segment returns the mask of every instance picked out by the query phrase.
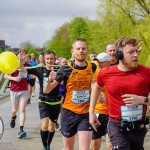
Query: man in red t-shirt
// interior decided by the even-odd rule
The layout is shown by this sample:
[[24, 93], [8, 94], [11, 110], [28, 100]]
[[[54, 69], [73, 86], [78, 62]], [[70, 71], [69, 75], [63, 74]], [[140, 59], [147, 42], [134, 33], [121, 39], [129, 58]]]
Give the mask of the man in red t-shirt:
[[11, 81], [10, 90], [10, 96], [12, 103], [12, 108], [11, 112], [12, 116], [10, 124], [11, 129], [12, 128], [14, 128], [16, 123], [15, 124], [16, 116], [18, 109], [20, 110], [20, 119], [19, 117], [20, 123], [20, 130], [17, 137], [21, 139], [27, 136], [26, 132], [23, 130], [25, 121], [26, 113], [26, 107], [27, 101], [29, 97], [28, 87], [27, 76], [27, 75], [28, 74], [19, 72], [19, 70], [16, 70], [15, 72], [10, 75], [6, 74], [4, 75], [4, 79], [5, 78]]
[[97, 81], [94, 86], [91, 94], [90, 107], [90, 123], [96, 131], [96, 126], [100, 124], [100, 123], [95, 115], [94, 111], [95, 105], [102, 87], [105, 86], [107, 91], [108, 100], [109, 106], [109, 113], [108, 132], [112, 146], [113, 150], [117, 149], [120, 150], [130, 150], [128, 149], [140, 150], [144, 149], [143, 146], [145, 136], [147, 131], [146, 126], [149, 122], [145, 116], [147, 108], [147, 105], [150, 105], [150, 98], [148, 96], [150, 89], [150, 69], [138, 64], [139, 48], [138, 44], [136, 39], [126, 37], [119, 40], [116, 44], [116, 57], [119, 61], [120, 64], [109, 67], [101, 69], [98, 75]]

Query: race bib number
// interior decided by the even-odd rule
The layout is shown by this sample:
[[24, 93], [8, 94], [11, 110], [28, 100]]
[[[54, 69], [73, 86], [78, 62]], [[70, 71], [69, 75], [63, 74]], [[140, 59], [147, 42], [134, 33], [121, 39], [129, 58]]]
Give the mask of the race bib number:
[[83, 104], [87, 102], [88, 100], [89, 102], [90, 95], [90, 91], [88, 90], [83, 90], [79, 91], [73, 91], [72, 94], [72, 102], [75, 104]]
[[18, 76], [20, 76], [22, 78], [27, 78], [27, 73], [19, 72]]
[[122, 118], [124, 121], [133, 122], [139, 120], [143, 119], [142, 118], [143, 110], [143, 105], [134, 105], [132, 106], [121, 106], [121, 114]]

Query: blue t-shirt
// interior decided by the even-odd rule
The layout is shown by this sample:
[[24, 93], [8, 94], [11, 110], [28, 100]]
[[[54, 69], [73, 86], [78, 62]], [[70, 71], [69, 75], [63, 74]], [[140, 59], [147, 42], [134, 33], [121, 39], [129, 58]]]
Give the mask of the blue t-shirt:
[[37, 62], [35, 61], [30, 61], [30, 63], [32, 66], [36, 66], [37, 64]]

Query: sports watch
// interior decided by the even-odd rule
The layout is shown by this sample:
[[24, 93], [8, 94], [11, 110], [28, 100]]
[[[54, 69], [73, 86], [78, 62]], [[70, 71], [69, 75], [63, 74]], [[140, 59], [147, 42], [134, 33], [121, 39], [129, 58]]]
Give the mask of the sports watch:
[[149, 97], [144, 97], [144, 104], [147, 104], [149, 101]]

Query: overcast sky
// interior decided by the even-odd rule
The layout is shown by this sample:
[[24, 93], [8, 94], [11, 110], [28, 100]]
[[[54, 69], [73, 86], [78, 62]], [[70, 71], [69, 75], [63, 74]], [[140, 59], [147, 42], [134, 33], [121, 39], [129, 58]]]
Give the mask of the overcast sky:
[[13, 47], [19, 47], [19, 44], [26, 41], [30, 41], [34, 44], [39, 47], [42, 47], [45, 42], [49, 40], [50, 40], [56, 29], [66, 22], [68, 22], [75, 17], [82, 16], [87, 17], [90, 19], [95, 19], [96, 17], [96, 7], [98, 0], [0, 0], [0, 40], [5, 40], [5, 44], [10, 46]]

